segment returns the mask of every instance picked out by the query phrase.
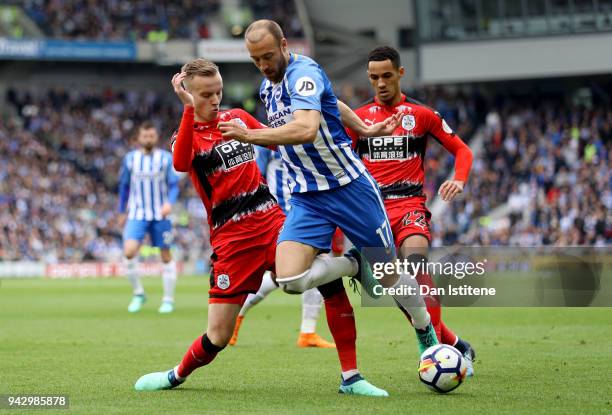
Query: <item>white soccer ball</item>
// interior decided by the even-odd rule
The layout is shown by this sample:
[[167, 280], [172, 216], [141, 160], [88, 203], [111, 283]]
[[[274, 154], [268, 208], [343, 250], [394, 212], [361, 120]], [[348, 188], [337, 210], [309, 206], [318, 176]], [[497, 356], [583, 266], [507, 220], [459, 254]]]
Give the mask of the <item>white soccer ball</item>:
[[418, 371], [421, 382], [434, 391], [440, 393], [447, 393], [457, 388], [464, 380], [466, 376], [467, 368], [465, 361], [461, 353], [455, 348], [449, 345], [439, 344], [430, 347], [423, 352], [420, 358], [420, 362]]

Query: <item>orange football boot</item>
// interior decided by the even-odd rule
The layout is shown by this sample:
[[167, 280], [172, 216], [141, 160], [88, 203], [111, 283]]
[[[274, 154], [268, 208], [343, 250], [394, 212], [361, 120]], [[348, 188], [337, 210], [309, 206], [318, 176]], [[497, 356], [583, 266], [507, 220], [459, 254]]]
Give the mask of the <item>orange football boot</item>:
[[322, 338], [316, 333], [305, 333], [301, 332], [298, 338], [297, 342], [297, 346], [303, 348], [309, 347], [328, 348], [336, 348], [335, 344], [327, 341]]

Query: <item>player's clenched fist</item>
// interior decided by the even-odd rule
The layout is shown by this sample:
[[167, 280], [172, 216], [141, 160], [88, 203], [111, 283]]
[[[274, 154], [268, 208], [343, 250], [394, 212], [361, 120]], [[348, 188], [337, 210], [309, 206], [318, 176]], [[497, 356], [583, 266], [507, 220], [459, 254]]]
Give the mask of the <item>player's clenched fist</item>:
[[227, 122], [219, 122], [218, 128], [222, 133], [223, 138], [232, 138], [244, 142], [249, 143], [248, 136], [248, 130], [242, 127], [235, 122], [231, 121]]
[[440, 187], [438, 193], [444, 201], [452, 201], [455, 197], [457, 195], [463, 192], [464, 182], [457, 180], [446, 180]]
[[186, 76], [186, 73], [182, 72], [180, 73], [176, 73], [173, 77], [171, 82], [174, 90], [177, 95], [181, 101], [185, 105], [194, 106], [194, 101], [193, 97], [184, 87], [182, 83]]

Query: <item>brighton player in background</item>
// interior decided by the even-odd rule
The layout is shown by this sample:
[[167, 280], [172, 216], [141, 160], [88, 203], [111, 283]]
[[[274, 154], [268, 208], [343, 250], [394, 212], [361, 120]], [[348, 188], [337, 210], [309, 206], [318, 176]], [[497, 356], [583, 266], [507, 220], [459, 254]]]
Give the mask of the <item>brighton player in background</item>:
[[177, 275], [176, 265], [170, 250], [173, 240], [172, 225], [169, 217], [173, 204], [177, 201], [179, 193], [178, 182], [179, 178], [173, 169], [171, 152], [155, 148], [159, 138], [157, 130], [151, 122], [145, 122], [137, 128], [137, 142], [141, 148], [129, 152], [124, 158], [121, 169], [119, 184], [119, 201], [120, 223], [125, 223], [123, 235], [124, 251], [128, 280], [132, 283], [133, 296], [127, 310], [132, 313], [140, 311], [146, 299], [138, 270], [138, 252], [146, 234], [149, 234], [151, 245], [160, 249], [162, 263], [163, 297], [158, 312], [164, 314], [174, 311], [174, 297]]
[[[252, 60], [265, 78], [260, 87], [260, 97], [265, 105], [270, 129], [248, 130], [234, 123], [223, 122], [218, 125], [224, 137], [265, 146], [277, 146], [291, 179], [291, 207], [280, 235], [276, 255], [276, 280], [284, 291], [291, 293], [301, 293], [317, 285], [324, 276], [360, 274], [362, 287], [370, 293], [376, 283], [368, 272], [360, 272], [360, 248], [381, 247], [363, 252], [370, 262], [395, 261], [395, 248], [392, 243], [390, 226], [378, 187], [352, 149], [352, 141], [345, 131], [343, 123], [363, 136], [377, 136], [391, 134], [399, 124], [401, 117], [396, 114], [381, 122], [368, 126], [334, 95], [330, 82], [322, 68], [310, 58], [289, 52], [287, 42], [278, 24], [269, 20], [258, 20], [251, 24], [245, 32], [246, 45]], [[438, 342], [423, 300], [420, 296], [395, 295], [394, 300], [411, 316], [421, 351]], [[357, 261], [347, 258], [326, 258], [325, 264], [321, 264], [320, 250], [329, 250], [332, 237], [338, 226], [357, 248], [350, 251]], [[383, 286], [402, 288], [396, 291], [410, 292], [405, 287], [416, 289], [417, 283], [408, 274], [383, 276], [380, 281]], [[343, 370], [343, 380], [340, 392], [361, 380], [359, 373]], [[352, 308], [345, 294], [343, 302], [347, 319], [354, 319]], [[341, 280], [336, 280], [339, 289], [344, 288]]]
[[[377, 123], [394, 114], [402, 114], [402, 123], [393, 133], [386, 137], [366, 138], [348, 130], [354, 141], [356, 151], [381, 189], [394, 238], [400, 257], [416, 264], [426, 263], [430, 241], [430, 213], [426, 206], [426, 197], [423, 191], [425, 177], [424, 159], [428, 136], [434, 139], [455, 156], [455, 173], [453, 179], [445, 181], [440, 187], [438, 194], [445, 201], [451, 201], [462, 192], [468, 177], [472, 162], [472, 153], [468, 146], [454, 133], [438, 112], [402, 94], [400, 82], [405, 70], [401, 65], [399, 53], [391, 47], [384, 46], [376, 48], [369, 53], [367, 74], [375, 95], [373, 100], [354, 111], [367, 124]], [[464, 356], [468, 365], [468, 375], [472, 375], [475, 354], [469, 343], [461, 339], [446, 326], [441, 318], [441, 308], [437, 298], [428, 295], [425, 300], [438, 338], [441, 342], [456, 347]], [[416, 277], [420, 284], [432, 285], [433, 281], [427, 273], [422, 273]]]
[[[242, 109], [219, 111], [222, 95], [223, 81], [216, 65], [204, 59], [197, 59], [184, 65], [180, 74], [176, 74], [172, 80], [174, 90], [185, 107], [178, 132], [174, 135], [173, 152], [173, 165], [179, 171], [188, 172], [208, 214], [211, 243], [214, 251], [209, 295], [208, 322], [206, 332], [195, 340], [175, 368], [142, 376], [135, 384], [135, 390], [157, 390], [174, 388], [184, 382], [195, 369], [209, 364], [228, 343], [232, 335], [237, 315], [249, 293], [255, 293], [260, 286], [264, 272], [274, 269], [277, 237], [286, 217], [271, 194], [255, 162], [253, 146], [222, 137], [217, 125], [222, 121], [252, 129], [266, 128]], [[343, 273], [327, 274], [326, 266], [331, 258], [323, 257], [317, 259], [319, 289], [325, 298], [326, 314], [330, 331], [337, 344], [337, 349], [342, 368], [357, 373], [355, 338], [355, 323], [351, 309], [347, 310], [342, 300], [347, 298], [342, 284], [340, 291], [330, 290], [330, 282], [342, 277]], [[373, 396], [387, 396], [385, 392], [362, 379], [351, 387], [340, 387], [344, 393]]]
[[[270, 191], [285, 214], [290, 208], [290, 192], [288, 185], [287, 173], [282, 163], [279, 153], [263, 147], [255, 146], [257, 164], [262, 174], [266, 179]], [[316, 332], [316, 327], [323, 301], [323, 297], [315, 287], [302, 293], [302, 319], [300, 331], [297, 342], [297, 347], [335, 348], [334, 344], [323, 339]], [[258, 304], [279, 286], [273, 281], [271, 273], [267, 272], [263, 277], [262, 284], [256, 294], [250, 294], [241, 309], [236, 321], [236, 325], [229, 345], [236, 345], [240, 328], [247, 312], [254, 306]], [[332, 245], [332, 251], [335, 256], [340, 256], [343, 252], [343, 234], [335, 235]]]

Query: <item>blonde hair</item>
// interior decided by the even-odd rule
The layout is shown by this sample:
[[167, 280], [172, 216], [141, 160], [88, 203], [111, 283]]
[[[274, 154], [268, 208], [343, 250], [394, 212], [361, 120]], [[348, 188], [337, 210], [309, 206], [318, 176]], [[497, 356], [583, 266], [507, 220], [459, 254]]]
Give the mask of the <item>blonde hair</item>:
[[196, 76], [202, 76], [206, 77], [213, 76], [219, 73], [219, 69], [217, 65], [213, 62], [209, 60], [202, 58], [197, 58], [187, 63], [182, 66], [181, 71], [182, 72], [186, 73], [186, 77], [190, 79]]

